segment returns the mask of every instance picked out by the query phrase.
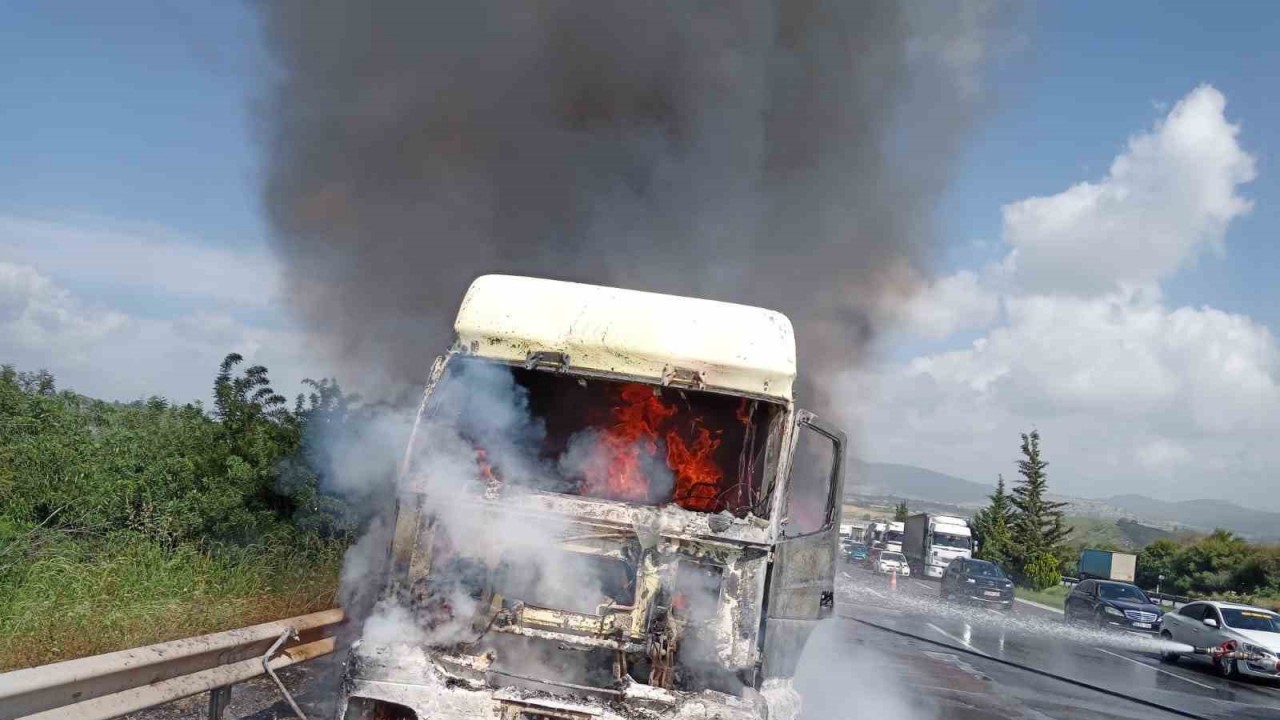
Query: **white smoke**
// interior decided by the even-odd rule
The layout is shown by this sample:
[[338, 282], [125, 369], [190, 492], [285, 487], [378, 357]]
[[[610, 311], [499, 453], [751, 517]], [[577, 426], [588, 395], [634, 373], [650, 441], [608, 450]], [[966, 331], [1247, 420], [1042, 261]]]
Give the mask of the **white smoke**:
[[[608, 596], [600, 565], [585, 556], [553, 549], [570, 530], [565, 522], [543, 514], [533, 518], [520, 513], [517, 503], [479, 503], [478, 499], [490, 490], [509, 496], [537, 488], [564, 488], [580, 474], [582, 459], [597, 454], [598, 433], [586, 430], [573, 437], [561, 458], [549, 460], [539, 455], [546, 429], [530, 412], [527, 391], [516, 382], [512, 370], [496, 363], [456, 360], [436, 388], [415, 432], [404, 472], [393, 490], [403, 509], [416, 507], [436, 522], [430, 577], [409, 579], [412, 587], [384, 593], [388, 585], [387, 562], [393, 520], [389, 514], [379, 517], [348, 553], [341, 576], [342, 597], [350, 615], [363, 625], [362, 637], [365, 642], [443, 646], [474, 643], [484, 635], [484, 617], [489, 608], [481, 604], [477, 591], [490, 586], [537, 605], [594, 613], [599, 605], [612, 601], [626, 604], [630, 598]], [[501, 658], [524, 672], [540, 671], [548, 676], [570, 677], [582, 673], [549, 643], [504, 647]], [[333, 448], [342, 467], [385, 466], [387, 456], [400, 456], [379, 448], [382, 457], [373, 457], [356, 443]], [[402, 438], [401, 418], [385, 421]], [[492, 477], [484, 478], [483, 466], [491, 467]]]
[[803, 698], [802, 717], [808, 720], [933, 720], [939, 717], [936, 707], [915, 689], [898, 680], [890, 657], [880, 650], [856, 645], [842, 633], [839, 620], [829, 620], [818, 626], [809, 640], [797, 670], [796, 685]]

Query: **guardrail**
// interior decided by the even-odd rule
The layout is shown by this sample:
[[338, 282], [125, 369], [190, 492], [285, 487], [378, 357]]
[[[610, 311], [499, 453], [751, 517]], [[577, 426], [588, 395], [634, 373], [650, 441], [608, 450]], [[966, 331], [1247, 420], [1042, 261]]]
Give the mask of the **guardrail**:
[[105, 720], [210, 691], [209, 716], [215, 720], [221, 717], [234, 684], [268, 673], [284, 692], [275, 675], [275, 670], [331, 653], [336, 647], [335, 631], [345, 618], [341, 610], [334, 609], [239, 629], [25, 669], [0, 674], [0, 720]]
[[[1177, 608], [1188, 603], [1192, 602], [1192, 598], [1184, 596], [1180, 596], [1144, 590], [1145, 594], [1159, 605]], [[1061, 586], [1070, 587], [1078, 583], [1080, 579], [1067, 576], [1061, 576]]]

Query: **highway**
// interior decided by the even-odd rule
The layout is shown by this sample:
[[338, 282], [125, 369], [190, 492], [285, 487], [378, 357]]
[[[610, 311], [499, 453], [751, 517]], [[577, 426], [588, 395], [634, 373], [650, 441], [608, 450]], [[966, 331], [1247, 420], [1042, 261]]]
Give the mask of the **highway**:
[[[890, 590], [888, 578], [846, 564], [838, 575], [837, 619], [825, 636], [814, 641], [817, 649], [802, 670], [800, 681], [810, 710], [806, 717], [871, 717], [844, 707], [829, 707], [825, 685], [833, 671], [815, 672], [815, 668], [842, 661], [875, 691], [868, 694], [870, 704], [897, 702], [896, 715], [906, 718], [1160, 718], [1186, 717], [999, 663], [1008, 661], [1202, 718], [1280, 719], [1280, 686], [1247, 680], [1236, 681], [1219, 677], [1205, 660], [1184, 657], [1177, 665], [1161, 663], [1150, 641], [1136, 636], [1065, 626], [1061, 613], [1019, 602], [1012, 614], [941, 602], [937, 582], [899, 578], [896, 592]], [[849, 697], [853, 680], [844, 681], [844, 697]], [[968, 652], [953, 652], [934, 643]], [[922, 638], [905, 638], [894, 631]]]
[[[941, 602], [937, 582], [899, 578], [896, 590], [890, 590], [888, 578], [843, 564], [838, 572], [836, 618], [820, 627], [811, 639], [796, 679], [804, 698], [804, 720], [1172, 720], [1184, 717], [1239, 720], [1280, 719], [1280, 686], [1246, 680], [1234, 681], [1218, 677], [1207, 663], [1190, 657], [1171, 665], [1160, 662], [1149, 639], [1065, 625], [1059, 612], [1019, 602], [1012, 614]], [[311, 718], [330, 718], [341, 664], [336, 654], [284, 670], [282, 677]], [[236, 686], [226, 719], [271, 720], [290, 716], [286, 704], [267, 680], [260, 678]], [[206, 718], [207, 695], [201, 695], [129, 716], [131, 720], [193, 720]]]

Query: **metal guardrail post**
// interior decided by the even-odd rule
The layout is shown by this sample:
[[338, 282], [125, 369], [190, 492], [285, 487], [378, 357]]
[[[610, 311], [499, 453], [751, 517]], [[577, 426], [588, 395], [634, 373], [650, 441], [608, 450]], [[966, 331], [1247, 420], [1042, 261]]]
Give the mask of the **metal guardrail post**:
[[280, 636], [261, 658], [261, 663], [265, 673], [269, 675], [299, 720], [308, 720], [293, 698], [270, 665], [270, 661], [280, 647], [289, 639], [298, 639], [297, 630], [289, 628], [282, 632]]
[[232, 688], [233, 686], [229, 685], [213, 689], [210, 692], [208, 710], [208, 720], [223, 720], [225, 711], [230, 704]]

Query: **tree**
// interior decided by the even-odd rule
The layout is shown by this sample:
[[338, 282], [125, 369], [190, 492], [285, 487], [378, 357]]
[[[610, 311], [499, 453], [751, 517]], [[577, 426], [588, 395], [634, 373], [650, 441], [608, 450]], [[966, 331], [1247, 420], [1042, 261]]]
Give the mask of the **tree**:
[[906, 501], [902, 500], [895, 506], [893, 520], [895, 522], [905, 522], [909, 516], [910, 512]]
[[1159, 585], [1168, 592], [1185, 592], [1185, 585], [1175, 573], [1174, 569], [1177, 556], [1182, 552], [1182, 547], [1176, 542], [1167, 538], [1161, 538], [1149, 544], [1138, 553], [1137, 562], [1136, 582], [1143, 588], [1154, 588]]
[[1055, 555], [1041, 551], [1036, 551], [1029, 555], [1021, 574], [1023, 584], [1035, 590], [1044, 590], [1060, 583], [1059, 560]]
[[1173, 572], [1192, 594], [1206, 594], [1236, 589], [1232, 586], [1232, 575], [1242, 568], [1255, 552], [1244, 540], [1224, 529], [1217, 529], [1211, 534], [1186, 547], [1174, 557]]
[[1013, 550], [1012, 527], [1014, 520], [1014, 511], [1010, 497], [1006, 492], [1003, 476], [999, 475], [996, 492], [989, 496], [990, 504], [976, 513], [973, 519], [974, 529], [979, 541], [978, 557], [1005, 567], [1010, 566]]
[[1028, 572], [1033, 563], [1047, 565], [1046, 557], [1053, 557], [1056, 569], [1063, 542], [1071, 531], [1063, 522], [1063, 503], [1047, 500], [1047, 476], [1045, 471], [1049, 464], [1041, 458], [1038, 431], [1033, 431], [1029, 434], [1022, 434], [1021, 451], [1025, 459], [1018, 461], [1020, 480], [1013, 490], [1011, 500], [1014, 510], [1011, 532], [1014, 565], [1025, 580], [1029, 579]]

